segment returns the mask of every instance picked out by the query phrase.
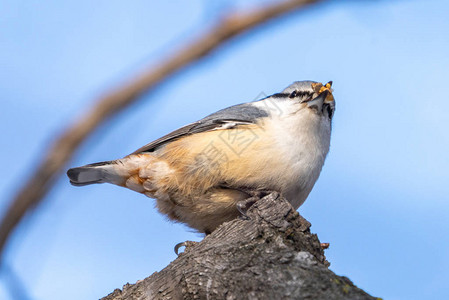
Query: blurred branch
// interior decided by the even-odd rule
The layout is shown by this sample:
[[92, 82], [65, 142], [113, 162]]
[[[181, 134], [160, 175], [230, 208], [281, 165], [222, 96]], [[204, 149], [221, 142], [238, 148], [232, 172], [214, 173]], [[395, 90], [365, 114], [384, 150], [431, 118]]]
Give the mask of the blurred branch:
[[19, 300], [28, 300], [32, 299], [28, 293], [28, 290], [22, 279], [20, 277], [14, 270], [12, 267], [4, 263], [1, 267], [1, 273], [2, 279], [5, 284], [4, 286], [8, 289], [12, 299]]
[[75, 123], [68, 127], [49, 149], [47, 153], [23, 187], [13, 200], [0, 224], [0, 257], [3, 251], [6, 241], [15, 227], [29, 210], [38, 204], [54, 184], [62, 169], [71, 158], [78, 147], [100, 124], [132, 103], [144, 93], [154, 89], [158, 85], [186, 67], [206, 56], [233, 37], [253, 29], [263, 23], [291, 12], [300, 10], [320, 0], [289, 0], [279, 2], [244, 13], [235, 13], [224, 18], [212, 29], [155, 67], [151, 67], [122, 86], [99, 99], [97, 103], [91, 110]]

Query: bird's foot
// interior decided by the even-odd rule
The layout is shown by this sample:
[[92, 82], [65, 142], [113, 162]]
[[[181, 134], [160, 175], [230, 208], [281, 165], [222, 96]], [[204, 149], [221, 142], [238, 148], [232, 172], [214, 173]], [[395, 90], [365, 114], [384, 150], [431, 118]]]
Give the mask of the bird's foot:
[[246, 189], [241, 190], [243, 191], [249, 195], [252, 199], [254, 197], [260, 199], [264, 197], [273, 192], [274, 191], [264, 190], [258, 190]]
[[251, 197], [237, 202], [236, 207], [240, 214], [240, 217], [245, 220], [249, 220], [250, 218], [246, 213], [251, 206], [261, 198], [255, 197]]
[[261, 190], [243, 189], [242, 191], [248, 194], [250, 197], [246, 199], [237, 202], [236, 207], [240, 214], [241, 214], [241, 218], [245, 220], [249, 220], [250, 218], [247, 214], [248, 209], [257, 202], [257, 201], [271, 193], [272, 191]]
[[180, 252], [179, 254], [179, 250], [182, 246], [183, 247], [187, 248], [197, 243], [198, 242], [190, 241], [184, 241], [186, 242], [182, 242], [175, 245], [174, 250], [175, 254], [179, 256]]

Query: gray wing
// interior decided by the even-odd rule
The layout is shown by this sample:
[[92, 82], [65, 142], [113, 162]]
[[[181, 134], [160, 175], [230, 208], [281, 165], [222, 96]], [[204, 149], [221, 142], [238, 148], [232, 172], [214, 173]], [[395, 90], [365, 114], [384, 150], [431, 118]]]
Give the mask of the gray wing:
[[174, 131], [140, 148], [131, 154], [135, 154], [145, 152], [151, 152], [155, 150], [159, 147], [167, 143], [188, 135], [214, 130], [223, 129], [229, 129], [241, 125], [255, 124], [259, 118], [268, 117], [268, 112], [261, 108], [255, 106], [250, 103], [245, 103], [229, 107], [218, 111], [196, 122], [189, 124]]

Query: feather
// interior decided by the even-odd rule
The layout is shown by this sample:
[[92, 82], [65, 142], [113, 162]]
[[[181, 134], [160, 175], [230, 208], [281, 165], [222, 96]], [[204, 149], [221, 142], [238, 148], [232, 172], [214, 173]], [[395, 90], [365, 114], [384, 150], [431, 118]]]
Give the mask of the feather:
[[244, 103], [220, 110], [196, 122], [189, 124], [174, 131], [140, 148], [131, 154], [136, 154], [144, 152], [152, 152], [159, 147], [164, 145], [167, 143], [185, 136], [198, 133], [215, 130], [219, 130], [235, 128], [237, 126], [242, 125], [255, 124], [261, 118], [267, 117], [268, 113], [265, 109], [255, 106], [250, 103]]

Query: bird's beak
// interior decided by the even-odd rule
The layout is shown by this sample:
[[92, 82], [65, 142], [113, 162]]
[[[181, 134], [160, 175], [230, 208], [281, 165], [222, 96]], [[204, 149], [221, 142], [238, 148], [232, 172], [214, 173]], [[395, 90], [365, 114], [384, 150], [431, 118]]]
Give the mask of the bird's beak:
[[334, 98], [332, 94], [333, 89], [332, 88], [332, 83], [334, 82], [330, 81], [324, 85], [321, 83], [314, 83], [313, 82], [312, 87], [316, 93], [320, 94], [319, 95], [318, 98], [324, 91], [328, 91], [328, 93], [325, 98], [324, 101], [326, 103], [330, 103], [334, 101]]
[[327, 98], [330, 94], [330, 91], [327, 89], [323, 90], [318, 96], [311, 100], [307, 102], [306, 102], [308, 107], [315, 107], [319, 109], [317, 110], [321, 110], [324, 102], [325, 102]]

